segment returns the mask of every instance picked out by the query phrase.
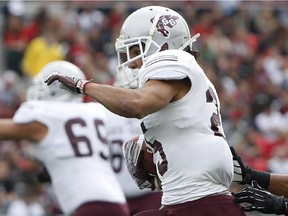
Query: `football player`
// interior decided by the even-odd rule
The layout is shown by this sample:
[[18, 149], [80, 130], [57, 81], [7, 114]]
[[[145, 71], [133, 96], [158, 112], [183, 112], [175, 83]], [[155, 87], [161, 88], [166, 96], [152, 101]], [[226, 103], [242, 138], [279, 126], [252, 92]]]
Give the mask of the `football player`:
[[107, 121], [105, 108], [98, 103], [83, 103], [83, 95], [73, 94], [59, 88], [59, 84], [55, 83], [49, 86], [44, 83], [45, 78], [56, 71], [83, 79], [85, 79], [84, 73], [77, 66], [65, 61], [54, 61], [44, 66], [39, 75], [34, 78], [33, 85], [27, 90], [27, 101], [23, 103], [17, 111], [12, 119], [0, 119], [0, 140], [6, 140], [10, 139], [17, 140], [23, 139], [31, 141], [34, 145], [35, 157], [45, 165], [51, 178], [53, 187], [60, 206], [65, 215], [86, 216], [93, 216], [98, 215], [113, 216], [118, 215], [125, 216], [129, 216], [129, 210], [122, 190], [112, 170], [108, 159], [109, 149], [107, 139], [107, 132], [105, 128]]
[[[117, 71], [120, 87], [98, 84], [91, 81], [56, 73], [47, 78], [45, 82], [50, 85], [57, 81], [62, 82], [62, 87], [73, 92], [87, 95], [93, 98], [113, 112], [121, 116], [141, 119], [141, 127], [146, 141], [153, 153], [153, 160], [157, 167], [157, 177], [161, 180], [162, 196], [162, 206], [161, 210], [146, 213], [146, 215], [177, 215], [220, 216], [231, 215], [235, 216], [246, 215], [242, 208], [233, 202], [233, 197], [228, 190], [233, 177], [233, 164], [232, 155], [226, 140], [222, 125], [220, 111], [220, 103], [214, 86], [208, 78], [197, 61], [198, 53], [192, 49], [192, 44], [199, 35], [197, 34], [191, 38], [188, 25], [181, 15], [175, 11], [165, 7], [157, 6], [148, 6], [139, 9], [129, 15], [122, 25], [121, 31], [115, 45], [118, 54], [119, 64]], [[128, 168], [140, 188], [155, 186], [148, 175], [137, 174], [137, 154], [142, 151], [135, 151], [137, 147], [127, 145], [124, 151]]]

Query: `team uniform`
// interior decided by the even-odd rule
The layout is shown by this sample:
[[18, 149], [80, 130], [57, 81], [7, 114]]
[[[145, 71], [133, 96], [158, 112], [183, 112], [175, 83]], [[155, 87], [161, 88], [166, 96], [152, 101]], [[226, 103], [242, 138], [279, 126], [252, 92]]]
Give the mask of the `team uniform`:
[[[171, 103], [161, 110], [151, 114], [143, 118], [141, 125], [146, 140], [153, 149], [154, 153], [154, 163], [158, 165], [157, 170], [158, 175], [162, 182], [162, 188], [163, 192], [162, 203], [165, 207], [165, 212], [172, 213], [174, 206], [177, 210], [175, 215], [190, 215], [193, 211], [197, 215], [246, 215], [232, 201], [232, 197], [228, 191], [228, 187], [232, 181], [233, 173], [233, 165], [232, 156], [228, 145], [226, 141], [221, 122], [220, 109], [220, 103], [215, 89], [198, 64], [193, 56], [186, 52], [178, 50], [169, 50], [160, 52], [149, 57], [139, 71], [140, 88], [148, 79], [161, 80], [180, 80], [188, 77], [191, 82], [191, 89], [183, 98]], [[201, 202], [201, 198], [205, 204], [204, 208], [198, 209], [199, 205], [193, 205], [194, 201]], [[214, 201], [205, 203], [205, 196]], [[182, 207], [187, 210], [180, 211]], [[214, 207], [210, 210], [209, 205]], [[217, 198], [222, 196], [222, 200]], [[227, 202], [222, 201], [227, 198]], [[220, 210], [224, 206], [224, 210]]]
[[13, 120], [16, 124], [22, 124], [34, 122], [40, 122], [48, 127], [48, 133], [41, 141], [34, 146], [34, 152], [37, 159], [43, 162], [51, 177], [52, 181], [52, 185], [61, 208], [66, 215], [89, 213], [93, 211], [99, 212], [99, 208], [103, 214], [98, 215], [120, 215], [127, 216], [128, 212], [125, 197], [119, 184], [112, 170], [108, 159], [109, 149], [106, 137], [107, 133], [105, 128], [106, 120], [105, 108], [96, 103], [81, 103], [49, 101], [28, 101], [23, 103], [16, 113]]
[[109, 124], [107, 124], [108, 136], [110, 146], [112, 165], [113, 170], [116, 174], [118, 180], [125, 195], [130, 209], [130, 214], [132, 215], [138, 212], [143, 211], [149, 209], [159, 209], [161, 205], [161, 199], [162, 193], [158, 192], [152, 192], [147, 189], [141, 190], [137, 187], [128, 171], [123, 159], [122, 147], [123, 143], [132, 138], [142, 133], [140, 126], [140, 120], [131, 118], [125, 118], [115, 114], [107, 110], [107, 116]]

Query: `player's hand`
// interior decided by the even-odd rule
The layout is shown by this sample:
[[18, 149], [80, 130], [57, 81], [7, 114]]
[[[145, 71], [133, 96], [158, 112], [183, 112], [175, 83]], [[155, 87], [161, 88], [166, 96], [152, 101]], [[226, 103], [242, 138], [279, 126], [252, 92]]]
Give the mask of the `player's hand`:
[[86, 80], [80, 79], [76, 77], [72, 77], [60, 74], [61, 73], [52, 73], [51, 75], [46, 78], [45, 82], [48, 86], [52, 84], [53, 82], [58, 81], [61, 83], [60, 89], [61, 88], [65, 89], [67, 90], [74, 94], [84, 94], [83, 90], [85, 85], [86, 84], [93, 81], [91, 80]]
[[245, 166], [241, 158], [235, 151], [233, 147], [230, 147], [231, 152], [233, 156], [234, 173], [233, 182], [244, 185], [245, 184], [251, 184], [251, 183], [254, 179], [262, 188], [266, 189], [269, 187], [270, 181], [270, 173], [268, 172], [264, 172], [258, 171], [247, 166]]
[[251, 169], [249, 167], [245, 166], [240, 156], [236, 153], [234, 148], [231, 145], [230, 148], [231, 152], [233, 156], [234, 173], [233, 182], [244, 185], [244, 184], [249, 183], [250, 183], [250, 179], [251, 177], [250, 173]]
[[140, 189], [149, 188], [153, 187], [151, 183], [153, 178], [152, 177], [147, 171], [142, 168], [140, 164], [140, 159], [141, 161], [143, 155], [142, 144], [144, 137], [143, 135], [140, 135], [138, 139], [139, 140], [132, 139], [124, 143], [123, 147], [122, 147], [124, 158], [124, 160], [129, 172], [132, 177], [134, 181]]
[[246, 185], [240, 192], [236, 193], [232, 193], [232, 195], [236, 198], [233, 200], [237, 203], [248, 203], [252, 205], [245, 206], [244, 205], [243, 210], [247, 212], [256, 211], [266, 214], [286, 214], [287, 216], [288, 211], [284, 196], [277, 196], [273, 195], [269, 192], [259, 186], [256, 181], [252, 181], [250, 185]]

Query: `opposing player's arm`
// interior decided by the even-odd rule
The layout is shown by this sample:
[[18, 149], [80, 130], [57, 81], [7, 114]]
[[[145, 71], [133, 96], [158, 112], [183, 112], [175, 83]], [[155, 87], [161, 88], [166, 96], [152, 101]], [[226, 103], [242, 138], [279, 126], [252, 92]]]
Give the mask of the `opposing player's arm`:
[[25, 124], [17, 124], [11, 119], [1, 119], [0, 122], [0, 139], [3, 140], [19, 140], [24, 139], [29, 140], [33, 142], [36, 142], [40, 140], [45, 136], [48, 131], [48, 128], [44, 125], [38, 122], [33, 122]]
[[254, 179], [260, 186], [269, 191], [273, 194], [280, 196], [283, 196], [288, 197], [288, 175], [286, 174], [278, 174], [266, 172], [263, 172], [252, 169], [244, 164], [241, 158], [236, 152], [233, 147], [230, 147], [231, 152], [233, 156], [234, 170], [234, 176], [233, 181], [240, 184], [251, 184], [251, 183]]
[[271, 173], [270, 176], [270, 181], [268, 189], [270, 192], [276, 195], [282, 196], [283, 194], [286, 197], [288, 197], [288, 175], [286, 174], [275, 174]]

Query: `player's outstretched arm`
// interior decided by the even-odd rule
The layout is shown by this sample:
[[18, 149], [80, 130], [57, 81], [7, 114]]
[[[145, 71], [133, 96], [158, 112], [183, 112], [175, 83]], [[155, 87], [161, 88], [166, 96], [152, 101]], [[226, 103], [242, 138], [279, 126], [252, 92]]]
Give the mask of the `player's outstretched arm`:
[[252, 181], [250, 185], [246, 185], [240, 192], [236, 193], [232, 193], [232, 195], [236, 198], [233, 200], [237, 203], [248, 203], [251, 205], [247, 205], [243, 207], [243, 210], [247, 212], [256, 211], [258, 211], [265, 214], [275, 214], [279, 215], [283, 214], [288, 215], [288, 199], [283, 196], [276, 196], [272, 194], [258, 185], [256, 181]]
[[288, 198], [288, 174], [279, 174], [271, 173], [270, 176], [270, 183], [268, 189], [270, 192], [276, 195], [282, 196], [283, 195]]
[[84, 80], [55, 73], [50, 75], [45, 81], [46, 85], [50, 85], [58, 80], [62, 84], [62, 88], [74, 93], [81, 93], [87, 95], [103, 105], [112, 112], [125, 117], [132, 118], [138, 118], [140, 119], [163, 108], [164, 107], [175, 98], [179, 90], [182, 81], [170, 81], [150, 80], [145, 83], [142, 88], [134, 89], [127, 89], [113, 86], [94, 83], [90, 81]]

